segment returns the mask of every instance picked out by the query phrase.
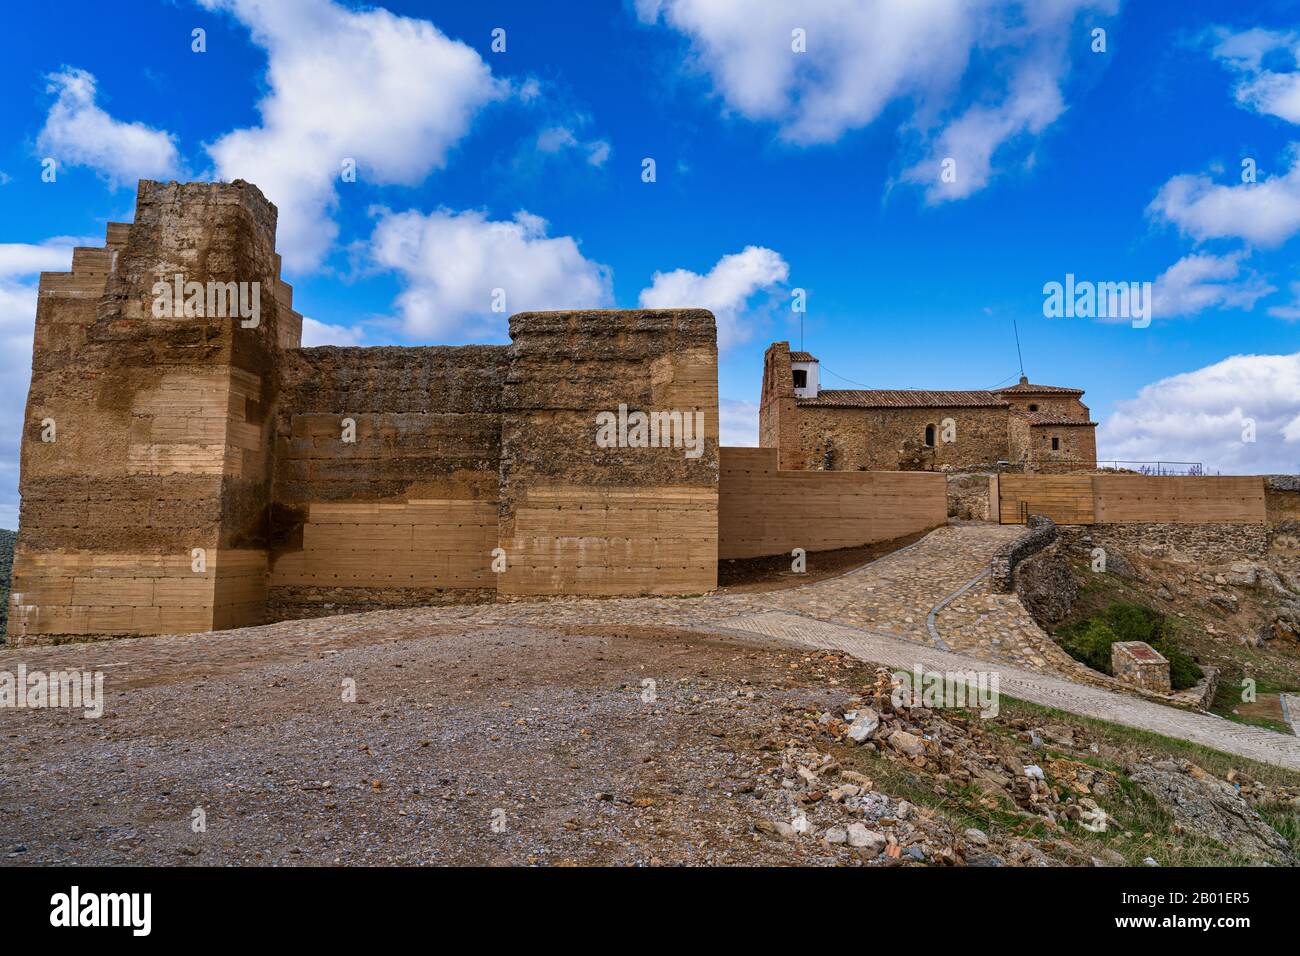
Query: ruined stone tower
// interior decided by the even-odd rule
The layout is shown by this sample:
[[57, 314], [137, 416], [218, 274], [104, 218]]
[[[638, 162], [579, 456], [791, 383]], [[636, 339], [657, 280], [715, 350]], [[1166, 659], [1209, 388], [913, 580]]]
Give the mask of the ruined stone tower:
[[[17, 635], [194, 631], [260, 621], [265, 603], [265, 517], [271, 486], [270, 409], [275, 400], [277, 359], [283, 347], [297, 347], [302, 319], [291, 310], [291, 290], [281, 282], [274, 244], [276, 209], [249, 184], [188, 184], [141, 182], [133, 224], [109, 224], [104, 248], [77, 248], [71, 273], [41, 275], [32, 370], [22, 449], [20, 543], [15, 556], [10, 630]], [[154, 285], [178, 276], [198, 283], [256, 283], [258, 324], [248, 328], [225, 316], [155, 317]]]

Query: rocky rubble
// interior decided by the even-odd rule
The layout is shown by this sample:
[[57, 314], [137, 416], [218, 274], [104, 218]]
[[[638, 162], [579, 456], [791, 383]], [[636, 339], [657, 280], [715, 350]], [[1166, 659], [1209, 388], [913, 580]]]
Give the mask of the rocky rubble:
[[[897, 681], [882, 667], [872, 682], [853, 695], [846, 690], [839, 706], [817, 712], [802, 704], [788, 704], [779, 726], [759, 747], [769, 758], [760, 803], [767, 815], [753, 823], [756, 833], [796, 843], [820, 842], [870, 865], [926, 864], [963, 866], [1052, 865], [1064, 859], [1096, 865], [1121, 864], [1125, 858], [1109, 848], [1083, 850], [1070, 841], [1077, 828], [1095, 833], [1115, 828], [1116, 821], [1099, 802], [1122, 798], [1119, 774], [1086, 761], [1102, 752], [1099, 745], [1068, 724], [1037, 726], [1022, 720], [1009, 721], [1012, 733], [998, 732], [973, 713], [894, 705], [892, 698]], [[1286, 841], [1258, 816], [1251, 805], [1282, 802], [1300, 807], [1300, 792], [1264, 787], [1236, 774], [1226, 782], [1191, 764], [1167, 761], [1140, 765], [1137, 780], [1188, 830], [1272, 861], [1288, 852]], [[915, 774], [914, 780], [947, 802], [960, 802], [969, 816], [987, 815], [988, 827], [959, 829], [946, 815], [882, 792], [868, 771], [872, 755]]]
[[[980, 729], [978, 718], [921, 707], [894, 706], [891, 696], [897, 682], [883, 667], [861, 693], [844, 696], [841, 707], [815, 715], [793, 704], [780, 732], [763, 743], [774, 758], [768, 772], [781, 799], [776, 802], [779, 813], [755, 823], [756, 831], [786, 840], [818, 840], [855, 851], [863, 861], [889, 865], [904, 863], [992, 866], [1008, 864], [1048, 865], [1052, 860], [1030, 840], [969, 827], [959, 832], [939, 813], [877, 791], [872, 779], [826, 751], [839, 744], [904, 765], [933, 780], [935, 793], [948, 794], [972, 785], [984, 793], [979, 802], [988, 811], [998, 806], [1000, 797], [1014, 804], [1020, 815], [1056, 829], [1060, 820], [1104, 812], [1082, 794], [1107, 791], [1107, 773], [1083, 765], [1053, 764], [1053, 777], [1068, 781], [1066, 793], [1048, 783], [1041, 768], [1018, 761], [1005, 738]], [[790, 739], [791, 733], [802, 735], [813, 729], [827, 749], [809, 747], [809, 740]], [[1025, 742], [1042, 738], [1025, 731]]]
[[1300, 641], [1300, 575], [1282, 567], [1275, 568], [1261, 562], [1235, 561], [1224, 567], [1204, 569], [1193, 577], [1210, 592], [1204, 600], [1207, 604], [1231, 615], [1238, 612], [1247, 594], [1263, 607], [1264, 615], [1261, 621], [1241, 636], [1242, 642], [1252, 646], [1262, 646], [1273, 640]]

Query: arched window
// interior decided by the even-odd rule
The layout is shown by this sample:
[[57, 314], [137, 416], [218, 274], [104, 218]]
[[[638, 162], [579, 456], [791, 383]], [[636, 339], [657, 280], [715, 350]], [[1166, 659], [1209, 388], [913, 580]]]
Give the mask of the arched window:
[[927, 425], [925, 431], [925, 447], [934, 447], [935, 441], [935, 429], [933, 425]]

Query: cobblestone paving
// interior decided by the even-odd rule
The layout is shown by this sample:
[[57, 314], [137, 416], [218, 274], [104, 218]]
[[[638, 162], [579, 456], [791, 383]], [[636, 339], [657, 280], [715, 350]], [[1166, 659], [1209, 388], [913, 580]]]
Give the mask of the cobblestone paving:
[[800, 587], [776, 591], [686, 599], [565, 600], [484, 605], [408, 612], [418, 621], [434, 615], [441, 620], [468, 620], [482, 623], [672, 625], [695, 627], [721, 622], [738, 615], [776, 610], [1034, 669], [1064, 673], [1080, 679], [1113, 683], [1072, 660], [1038, 627], [1014, 595], [993, 594], [985, 572], [996, 549], [1023, 532], [1018, 526], [954, 525], [937, 530], [916, 543], [843, 575]]

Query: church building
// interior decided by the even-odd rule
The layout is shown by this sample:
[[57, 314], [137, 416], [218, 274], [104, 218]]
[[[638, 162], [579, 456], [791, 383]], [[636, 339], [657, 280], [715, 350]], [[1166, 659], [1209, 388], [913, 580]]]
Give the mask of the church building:
[[798, 470], [959, 470], [1002, 467], [1029, 472], [1059, 473], [1096, 468], [1095, 427], [1081, 389], [1032, 383], [1024, 376], [1013, 386], [992, 390], [928, 390], [822, 389], [819, 360], [808, 352], [791, 352], [787, 342], [776, 342], [766, 350], [760, 411], [760, 446], [779, 448], [779, 468]]

